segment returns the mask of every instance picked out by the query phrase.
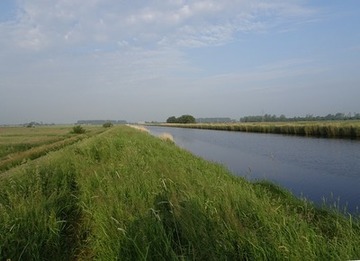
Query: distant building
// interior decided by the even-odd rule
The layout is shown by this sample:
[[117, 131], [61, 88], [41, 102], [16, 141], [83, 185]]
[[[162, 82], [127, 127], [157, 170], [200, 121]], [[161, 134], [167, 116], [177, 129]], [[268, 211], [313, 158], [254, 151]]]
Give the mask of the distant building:
[[101, 125], [105, 123], [110, 122], [113, 124], [127, 124], [127, 121], [123, 120], [116, 120], [118, 121], [114, 120], [78, 120], [76, 124], [83, 125]]
[[196, 121], [198, 123], [225, 123], [234, 122], [236, 121], [232, 119], [227, 117], [214, 117], [212, 118], [197, 118]]

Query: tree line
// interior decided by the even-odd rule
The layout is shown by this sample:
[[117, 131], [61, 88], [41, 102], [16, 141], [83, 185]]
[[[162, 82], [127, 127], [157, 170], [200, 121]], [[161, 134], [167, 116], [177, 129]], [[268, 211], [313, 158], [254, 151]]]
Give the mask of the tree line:
[[283, 122], [304, 121], [321, 121], [342, 120], [360, 120], [360, 113], [349, 114], [341, 113], [337, 113], [335, 114], [329, 114], [325, 116], [314, 116], [309, 114], [304, 117], [292, 117], [288, 118], [284, 115], [283, 114], [279, 116], [267, 114], [259, 116], [248, 116], [241, 118], [240, 117], [240, 122]]

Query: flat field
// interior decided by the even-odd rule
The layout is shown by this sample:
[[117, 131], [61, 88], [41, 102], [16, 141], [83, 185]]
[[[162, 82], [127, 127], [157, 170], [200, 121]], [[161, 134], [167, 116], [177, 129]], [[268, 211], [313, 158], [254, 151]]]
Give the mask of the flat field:
[[53, 151], [87, 137], [94, 135], [103, 130], [101, 127], [87, 126], [85, 135], [76, 135], [71, 133], [73, 126], [47, 126], [45, 127], [28, 128], [24, 127], [0, 127], [0, 172], [8, 169], [13, 166], [26, 162], [26, 161], [35, 159], [51, 151]]
[[349, 120], [347, 121], [319, 121], [289, 122], [266, 122], [244, 123], [206, 123], [184, 124], [163, 124], [160, 126], [205, 129], [250, 132], [267, 133], [291, 135], [310, 136], [330, 138], [360, 139], [360, 121], [356, 120]]
[[[0, 174], [0, 260], [348, 260], [360, 258], [360, 217], [347, 216], [334, 210], [316, 208], [312, 203], [295, 198], [287, 191], [268, 182], [251, 183], [242, 178], [234, 176], [222, 166], [201, 159], [179, 148], [170, 140], [161, 140], [146, 133], [123, 125], [99, 130], [77, 142], [62, 147], [19, 165], [15, 165]], [[54, 130], [60, 138], [67, 135], [67, 129]]]

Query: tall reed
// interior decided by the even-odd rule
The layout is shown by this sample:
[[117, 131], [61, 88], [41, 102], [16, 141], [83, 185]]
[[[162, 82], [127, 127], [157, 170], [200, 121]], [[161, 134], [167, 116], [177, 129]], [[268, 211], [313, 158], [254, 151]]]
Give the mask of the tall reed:
[[336, 121], [332, 122], [322, 122], [292, 122], [286, 123], [282, 122], [276, 123], [237, 123], [214, 123], [206, 124], [202, 123], [196, 124], [162, 124], [161, 126], [202, 129], [218, 130], [233, 131], [250, 132], [261, 133], [268, 133], [292, 135], [305, 136], [311, 136], [329, 138], [335, 138], [358, 139], [360, 138], [360, 121], [344, 121], [340, 122]]

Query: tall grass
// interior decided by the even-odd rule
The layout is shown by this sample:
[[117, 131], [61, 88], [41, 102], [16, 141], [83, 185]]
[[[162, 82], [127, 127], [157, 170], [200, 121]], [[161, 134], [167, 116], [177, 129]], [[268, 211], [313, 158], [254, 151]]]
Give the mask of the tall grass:
[[75, 176], [76, 171], [71, 164], [65, 162], [71, 162], [71, 158], [61, 154], [61, 158], [59, 162], [57, 157], [48, 157], [49, 162], [44, 163], [40, 166], [31, 166], [16, 172], [10, 177], [0, 179], [0, 260], [69, 260], [74, 256], [78, 247], [77, 240], [76, 229], [78, 218], [81, 213], [77, 207], [77, 203]]
[[206, 124], [202, 123], [196, 124], [163, 124], [162, 126], [189, 128], [206, 129], [217, 130], [236, 131], [247, 132], [268, 133], [292, 135], [305, 136], [310, 136], [330, 138], [341, 138], [360, 139], [360, 121], [337, 121], [325, 122], [321, 121], [319, 122], [300, 122], [256, 123], [216, 123]]
[[344, 260], [360, 258], [360, 222], [358, 217], [346, 217], [335, 211], [315, 208], [310, 202], [300, 200], [273, 184], [264, 182], [250, 183], [242, 178], [232, 176], [224, 167], [200, 159], [170, 143], [153, 137], [149, 134], [126, 127], [116, 127], [96, 136], [49, 155], [29, 164], [13, 169], [9, 175], [0, 180], [0, 259], [22, 260], [72, 260], [225, 260]]

